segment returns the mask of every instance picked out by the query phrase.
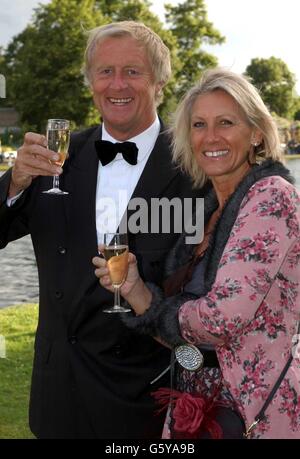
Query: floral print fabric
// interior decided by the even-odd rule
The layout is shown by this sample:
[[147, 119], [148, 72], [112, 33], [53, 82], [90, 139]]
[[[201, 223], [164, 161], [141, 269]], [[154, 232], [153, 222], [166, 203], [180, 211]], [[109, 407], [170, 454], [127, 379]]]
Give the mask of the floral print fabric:
[[[289, 358], [300, 315], [299, 285], [300, 281], [300, 197], [295, 188], [282, 178], [278, 176], [261, 179], [255, 183], [244, 198], [230, 236], [221, 258], [216, 278], [211, 290], [207, 295], [184, 304], [179, 311], [179, 320], [182, 336], [189, 342], [198, 346], [202, 343], [215, 344], [224, 381], [241, 412], [247, 427], [251, 425]], [[296, 352], [295, 357], [285, 377], [266, 412], [266, 417], [253, 431], [251, 438], [300, 438], [300, 352]]]

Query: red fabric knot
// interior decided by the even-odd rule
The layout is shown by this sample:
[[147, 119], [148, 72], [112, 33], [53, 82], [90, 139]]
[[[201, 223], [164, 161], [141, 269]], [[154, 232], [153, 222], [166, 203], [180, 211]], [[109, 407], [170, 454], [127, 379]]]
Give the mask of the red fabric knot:
[[204, 399], [200, 397], [194, 397], [187, 393], [183, 393], [177, 400], [173, 410], [173, 417], [175, 422], [174, 429], [178, 432], [185, 432], [189, 434], [193, 435], [198, 432], [203, 420], [205, 413], [206, 407], [206, 403]]
[[164, 410], [170, 405], [172, 409], [173, 428], [175, 435], [178, 434], [178, 438], [187, 438], [194, 439], [199, 438], [202, 431], [207, 431], [213, 439], [221, 439], [223, 435], [222, 429], [218, 422], [214, 419], [215, 415], [215, 411], [218, 406], [226, 406], [227, 402], [215, 402], [215, 395], [207, 398], [185, 392], [181, 392], [167, 388], [161, 388], [152, 394], [152, 395], [160, 406], [159, 413]]

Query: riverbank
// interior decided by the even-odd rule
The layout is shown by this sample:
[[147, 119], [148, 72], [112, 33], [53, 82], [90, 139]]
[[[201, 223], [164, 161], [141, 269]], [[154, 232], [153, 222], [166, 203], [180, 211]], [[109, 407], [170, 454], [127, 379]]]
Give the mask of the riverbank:
[[39, 299], [39, 294], [38, 275], [34, 253], [30, 236], [26, 236], [9, 244], [5, 248], [0, 251], [0, 271], [1, 275], [0, 290], [0, 309], [5, 308], [9, 305], [15, 305], [23, 303], [37, 303]]
[[31, 376], [33, 357], [34, 339], [38, 316], [38, 304], [24, 304], [22, 305], [6, 307], [0, 311], [0, 367], [1, 383], [0, 388], [0, 439], [27, 439], [34, 438], [29, 428], [28, 421], [28, 411]]

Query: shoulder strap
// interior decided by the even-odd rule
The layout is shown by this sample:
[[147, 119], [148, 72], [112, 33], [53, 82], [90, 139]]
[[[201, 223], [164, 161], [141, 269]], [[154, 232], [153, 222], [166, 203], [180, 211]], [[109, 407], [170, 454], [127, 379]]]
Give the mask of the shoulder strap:
[[[288, 360], [285, 365], [278, 379], [275, 383], [269, 395], [263, 405], [263, 406], [259, 412], [255, 417], [255, 421], [250, 425], [246, 432], [245, 437], [248, 438], [253, 429], [257, 426], [257, 425], [265, 416], [265, 412], [273, 398], [288, 370], [294, 357], [293, 355], [293, 351], [292, 350]], [[297, 335], [297, 339], [293, 347], [293, 348], [298, 345], [299, 341], [300, 325], [300, 320], [298, 324]]]

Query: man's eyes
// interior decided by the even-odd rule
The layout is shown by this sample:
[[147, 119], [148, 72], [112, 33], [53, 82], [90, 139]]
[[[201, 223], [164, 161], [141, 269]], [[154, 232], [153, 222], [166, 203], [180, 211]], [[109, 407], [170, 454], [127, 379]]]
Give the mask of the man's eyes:
[[97, 73], [100, 75], [107, 75], [112, 74], [112, 69], [106, 68], [104, 69], [100, 69]]
[[[128, 69], [124, 69], [123, 74], [124, 75], [132, 76], [136, 76], [140, 75], [141, 72], [138, 70], [134, 68], [130, 68]], [[108, 75], [112, 75], [114, 74], [114, 70], [109, 68], [103, 68], [105, 69], [100, 69], [98, 72], [99, 75], [104, 75], [104, 76]]]
[[131, 76], [136, 76], [140, 74], [140, 71], [136, 70], [138, 69], [131, 68], [129, 69], [128, 70], [127, 68], [126, 73]]

